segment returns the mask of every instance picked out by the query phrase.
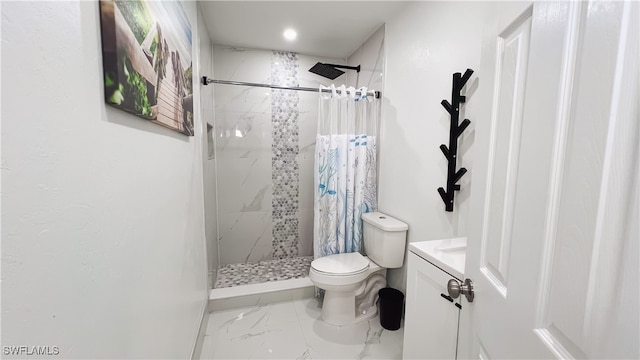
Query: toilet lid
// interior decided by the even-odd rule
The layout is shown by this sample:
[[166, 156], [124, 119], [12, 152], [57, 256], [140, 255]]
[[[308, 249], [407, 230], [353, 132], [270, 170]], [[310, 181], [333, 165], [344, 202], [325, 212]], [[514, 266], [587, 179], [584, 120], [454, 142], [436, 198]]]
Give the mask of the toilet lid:
[[326, 256], [312, 261], [311, 266], [315, 271], [336, 275], [352, 275], [366, 271], [369, 267], [369, 260], [359, 253], [355, 252], [353, 253], [345, 253]]

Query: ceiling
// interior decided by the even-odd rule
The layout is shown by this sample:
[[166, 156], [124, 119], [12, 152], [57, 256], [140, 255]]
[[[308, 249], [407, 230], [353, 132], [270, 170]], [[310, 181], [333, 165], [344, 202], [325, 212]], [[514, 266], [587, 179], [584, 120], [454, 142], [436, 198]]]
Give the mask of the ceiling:
[[[400, 8], [406, 4], [404, 1], [326, 1], [201, 1], [200, 3], [212, 43], [242, 47], [289, 51], [311, 55], [345, 58], [352, 54], [360, 45], [392, 16]], [[298, 34], [297, 39], [291, 42], [284, 39], [282, 35], [286, 28], [294, 28]]]

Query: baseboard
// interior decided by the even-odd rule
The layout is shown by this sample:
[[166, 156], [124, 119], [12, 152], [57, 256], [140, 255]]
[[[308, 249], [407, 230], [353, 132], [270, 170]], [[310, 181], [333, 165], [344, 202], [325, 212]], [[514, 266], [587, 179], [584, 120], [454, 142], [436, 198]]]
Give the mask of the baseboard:
[[203, 308], [203, 312], [196, 340], [191, 356], [191, 360], [198, 360], [200, 359], [207, 327], [209, 318], [208, 301], [206, 301]]

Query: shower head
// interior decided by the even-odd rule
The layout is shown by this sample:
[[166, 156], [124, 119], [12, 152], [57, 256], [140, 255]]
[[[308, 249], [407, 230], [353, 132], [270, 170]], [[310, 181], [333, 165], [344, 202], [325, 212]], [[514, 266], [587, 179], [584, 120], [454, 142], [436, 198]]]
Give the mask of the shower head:
[[345, 73], [344, 72], [344, 71], [339, 70], [332, 66], [318, 62], [318, 63], [313, 66], [309, 71], [316, 74], [332, 80]]
[[360, 65], [356, 66], [358, 67], [339, 65], [333, 64], [329, 64], [318, 62], [308, 71], [327, 78], [333, 80], [344, 73], [344, 71], [338, 70], [338, 68], [360, 71]]

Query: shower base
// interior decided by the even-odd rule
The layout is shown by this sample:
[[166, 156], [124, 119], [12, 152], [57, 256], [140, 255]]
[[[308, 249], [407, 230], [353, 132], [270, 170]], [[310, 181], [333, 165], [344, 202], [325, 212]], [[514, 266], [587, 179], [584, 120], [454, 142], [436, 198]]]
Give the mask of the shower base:
[[255, 263], [246, 263], [232, 264], [221, 266], [217, 271], [216, 281], [214, 285], [214, 289], [226, 288], [244, 285], [257, 284], [268, 282], [294, 279], [308, 277], [312, 256], [305, 256], [301, 257], [269, 260], [262, 261]]

